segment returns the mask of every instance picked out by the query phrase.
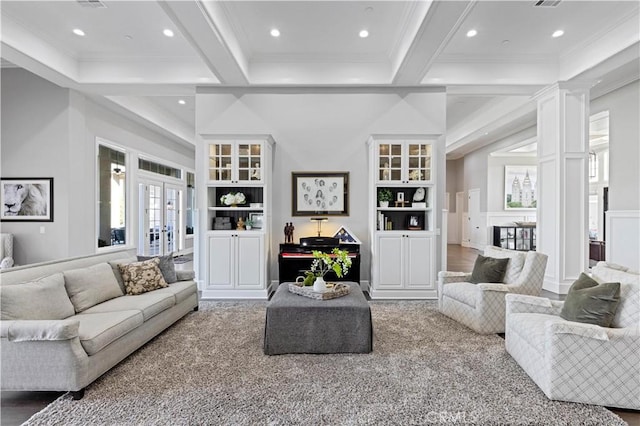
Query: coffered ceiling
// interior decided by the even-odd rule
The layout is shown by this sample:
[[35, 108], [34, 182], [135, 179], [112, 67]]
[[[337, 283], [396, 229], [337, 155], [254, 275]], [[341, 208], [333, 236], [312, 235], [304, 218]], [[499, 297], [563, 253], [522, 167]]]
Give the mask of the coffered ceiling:
[[[188, 0], [172, 1], [4, 1], [0, 3], [3, 66], [13, 63], [65, 87], [73, 88], [130, 111], [151, 126], [158, 126], [182, 142], [193, 143], [194, 97], [198, 86], [267, 87], [278, 86], [365, 86], [386, 87], [445, 86], [448, 92], [448, 150], [460, 154], [534, 121], [531, 95], [544, 86], [562, 80], [585, 78], [595, 83], [609, 79], [612, 86], [638, 78], [638, 1], [546, 1], [557, 6], [536, 6], [537, 0], [501, 1], [219, 1]], [[557, 29], [565, 31], [561, 37], [551, 37]], [[73, 34], [74, 29], [84, 30], [84, 37]], [[164, 29], [173, 31], [173, 38], [163, 35]], [[272, 29], [280, 30], [278, 38], [271, 35]], [[360, 37], [361, 30], [368, 30], [368, 37]], [[474, 37], [466, 36], [470, 30], [478, 31]]]

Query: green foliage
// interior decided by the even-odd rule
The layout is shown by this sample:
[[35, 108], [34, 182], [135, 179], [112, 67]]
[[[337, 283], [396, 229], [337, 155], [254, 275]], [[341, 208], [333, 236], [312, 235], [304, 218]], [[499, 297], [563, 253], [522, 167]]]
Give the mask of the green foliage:
[[380, 188], [378, 191], [378, 201], [392, 201], [393, 199], [393, 195], [390, 189], [386, 188]]
[[340, 278], [347, 274], [352, 263], [347, 251], [334, 248], [330, 254], [319, 251], [312, 251], [314, 259], [311, 266], [311, 270], [307, 274], [311, 273], [315, 277], [323, 277], [327, 272], [332, 271]]

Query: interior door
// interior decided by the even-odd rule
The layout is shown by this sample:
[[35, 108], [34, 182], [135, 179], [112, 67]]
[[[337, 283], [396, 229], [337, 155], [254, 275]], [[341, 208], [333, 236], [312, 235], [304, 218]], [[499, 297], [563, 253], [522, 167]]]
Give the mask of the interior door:
[[140, 228], [139, 246], [142, 250], [142, 254], [149, 256], [165, 255], [181, 249], [182, 231], [183, 190], [178, 186], [158, 181], [148, 181], [140, 183]]

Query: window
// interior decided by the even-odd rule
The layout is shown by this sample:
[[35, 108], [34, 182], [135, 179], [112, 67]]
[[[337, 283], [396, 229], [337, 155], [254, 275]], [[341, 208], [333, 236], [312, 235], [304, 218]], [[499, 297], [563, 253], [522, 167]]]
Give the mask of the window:
[[126, 212], [126, 152], [103, 145], [99, 145], [98, 154], [98, 238], [97, 243], [98, 247], [103, 247], [126, 244]]
[[186, 235], [191, 235], [194, 233], [195, 213], [195, 175], [190, 172], [186, 172], [186, 181], [187, 185], [186, 196]]
[[165, 165], [148, 160], [141, 158], [138, 161], [138, 167], [139, 169], [162, 175], [167, 176], [173, 177], [178, 179], [182, 179], [182, 170]]

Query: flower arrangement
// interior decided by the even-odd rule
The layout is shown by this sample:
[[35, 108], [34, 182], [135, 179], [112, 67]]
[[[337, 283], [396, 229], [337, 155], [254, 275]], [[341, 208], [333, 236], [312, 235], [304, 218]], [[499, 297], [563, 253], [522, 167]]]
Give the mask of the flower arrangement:
[[224, 204], [230, 206], [238, 204], [243, 204], [246, 202], [246, 198], [244, 194], [241, 192], [237, 192], [235, 193], [229, 193], [224, 195], [220, 197], [220, 201]]
[[334, 248], [331, 253], [331, 255], [327, 253], [319, 251], [312, 251], [314, 259], [312, 263], [310, 272], [312, 273], [314, 277], [324, 277], [324, 275], [330, 271], [332, 271], [340, 278], [347, 274], [351, 266], [352, 262], [348, 255], [348, 251], [337, 249], [339, 248]]

